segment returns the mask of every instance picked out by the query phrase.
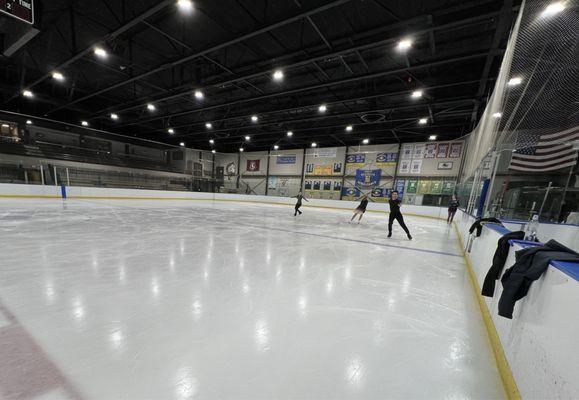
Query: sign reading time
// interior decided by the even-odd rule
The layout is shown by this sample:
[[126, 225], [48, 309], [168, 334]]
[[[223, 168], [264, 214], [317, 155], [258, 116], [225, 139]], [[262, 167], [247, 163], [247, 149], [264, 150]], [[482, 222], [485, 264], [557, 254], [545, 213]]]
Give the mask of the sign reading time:
[[5, 13], [21, 20], [30, 24], [34, 24], [34, 13], [33, 0], [0, 0], [0, 12]]

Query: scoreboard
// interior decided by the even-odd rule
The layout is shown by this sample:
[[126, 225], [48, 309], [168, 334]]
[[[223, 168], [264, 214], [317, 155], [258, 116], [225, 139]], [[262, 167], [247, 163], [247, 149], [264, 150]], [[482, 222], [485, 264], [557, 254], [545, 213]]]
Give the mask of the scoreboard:
[[34, 24], [34, 8], [33, 4], [34, 0], [0, 0], [0, 13], [4, 13], [21, 20], [30, 24]]

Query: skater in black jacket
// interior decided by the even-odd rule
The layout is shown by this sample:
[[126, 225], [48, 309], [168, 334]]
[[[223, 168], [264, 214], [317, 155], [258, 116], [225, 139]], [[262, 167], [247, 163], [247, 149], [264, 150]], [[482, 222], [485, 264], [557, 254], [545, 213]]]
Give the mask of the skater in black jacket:
[[308, 201], [309, 202], [302, 194], [302, 192], [299, 192], [297, 196], [294, 197], [297, 198], [297, 203], [296, 201], [294, 216], [297, 216], [298, 212], [301, 216], [302, 212], [298, 209], [300, 209], [302, 205], [302, 200]]
[[406, 233], [409, 240], [412, 240], [412, 237], [405, 223], [402, 215], [400, 211], [401, 202], [398, 198], [398, 192], [394, 190], [391, 194], [391, 197], [389, 201], [390, 211], [389, 218], [388, 231], [389, 231], [388, 235], [389, 239], [392, 235], [392, 226], [395, 219], [400, 225]]

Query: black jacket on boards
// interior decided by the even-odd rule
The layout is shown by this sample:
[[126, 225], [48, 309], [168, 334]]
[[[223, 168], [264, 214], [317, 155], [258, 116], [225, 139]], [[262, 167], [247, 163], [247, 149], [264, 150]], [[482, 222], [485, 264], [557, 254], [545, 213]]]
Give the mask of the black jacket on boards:
[[502, 271], [507, 258], [510, 246], [509, 244], [509, 240], [522, 240], [525, 236], [525, 232], [521, 231], [516, 231], [504, 235], [498, 240], [498, 244], [493, 258], [492, 265], [485, 278], [482, 289], [482, 295], [488, 297], [493, 297], [495, 288], [496, 281], [498, 280]]
[[502, 225], [501, 221], [495, 218], [483, 218], [481, 219], [477, 219], [471, 226], [468, 233], [472, 234], [476, 228], [476, 235], [478, 238], [481, 234], [483, 224], [489, 223], [493, 223], [498, 224], [502, 226]]
[[512, 267], [506, 270], [501, 280], [504, 289], [498, 304], [499, 315], [511, 319], [515, 303], [526, 295], [533, 281], [537, 280], [547, 269], [550, 262], [555, 260], [560, 261], [579, 262], [579, 254], [554, 240], [551, 240], [542, 246], [532, 247], [520, 250], [515, 253], [516, 261]]

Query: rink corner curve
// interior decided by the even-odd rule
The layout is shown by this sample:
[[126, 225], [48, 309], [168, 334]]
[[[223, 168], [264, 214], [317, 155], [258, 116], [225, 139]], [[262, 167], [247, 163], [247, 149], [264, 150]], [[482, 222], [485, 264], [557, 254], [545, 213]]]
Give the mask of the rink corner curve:
[[503, 385], [505, 393], [507, 399], [512, 400], [520, 400], [521, 396], [501, 343], [498, 333], [488, 309], [481, 294], [481, 289], [478, 283], [471, 260], [466, 252], [462, 238], [458, 230], [456, 223], [452, 223], [457, 237], [468, 273], [474, 295], [478, 303], [494, 356]]

